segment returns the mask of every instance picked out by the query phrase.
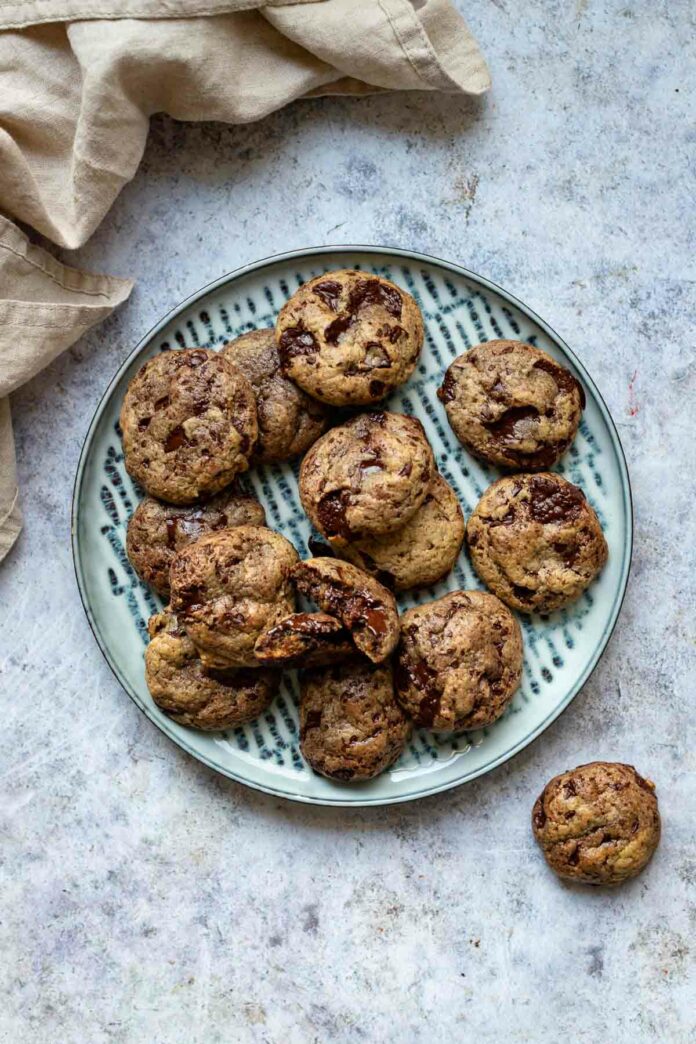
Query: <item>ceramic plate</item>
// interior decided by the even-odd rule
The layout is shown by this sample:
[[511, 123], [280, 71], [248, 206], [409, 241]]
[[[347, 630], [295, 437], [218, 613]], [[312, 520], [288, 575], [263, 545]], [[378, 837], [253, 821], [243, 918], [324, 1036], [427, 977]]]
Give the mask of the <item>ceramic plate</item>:
[[[410, 800], [459, 785], [493, 769], [530, 743], [561, 713], [585, 683], [610, 638], [623, 599], [631, 559], [632, 513], [628, 475], [617, 433], [603, 400], [582, 364], [551, 329], [516, 299], [481, 277], [449, 263], [406, 251], [372, 247], [326, 247], [290, 253], [252, 264], [202, 289], [172, 311], [138, 344], [112, 380], [90, 425], [78, 468], [73, 507], [73, 546], [77, 578], [87, 617], [103, 653], [126, 692], [161, 730], [197, 759], [228, 776], [258, 789], [299, 801], [356, 806]], [[387, 400], [390, 409], [416, 415], [425, 427], [442, 474], [455, 487], [466, 516], [498, 472], [475, 461], [455, 440], [435, 392], [451, 359], [473, 344], [495, 338], [521, 339], [548, 351], [578, 376], [587, 392], [587, 407], [576, 441], [556, 469], [582, 488], [598, 514], [609, 545], [609, 562], [598, 580], [572, 608], [544, 617], [521, 618], [525, 648], [523, 683], [505, 715], [490, 728], [457, 736], [438, 736], [419, 730], [397, 765], [374, 781], [357, 785], [335, 784], [314, 775], [304, 763], [299, 750], [296, 678], [288, 674], [273, 706], [252, 725], [221, 733], [205, 734], [176, 725], [153, 704], [144, 681], [143, 652], [147, 640], [146, 619], [159, 608], [159, 601], [138, 579], [125, 556], [126, 523], [141, 495], [124, 468], [117, 423], [119, 410], [128, 382], [146, 359], [163, 350], [199, 345], [217, 348], [245, 331], [273, 324], [279, 308], [303, 282], [330, 269], [356, 267], [390, 278], [416, 297], [426, 320], [426, 340], [419, 367], [409, 382]], [[297, 464], [259, 468], [248, 475], [248, 483], [264, 505], [270, 525], [285, 535], [305, 558], [311, 529], [297, 497]], [[434, 588], [400, 598], [401, 610], [457, 589], [480, 586], [463, 551], [452, 575]]]

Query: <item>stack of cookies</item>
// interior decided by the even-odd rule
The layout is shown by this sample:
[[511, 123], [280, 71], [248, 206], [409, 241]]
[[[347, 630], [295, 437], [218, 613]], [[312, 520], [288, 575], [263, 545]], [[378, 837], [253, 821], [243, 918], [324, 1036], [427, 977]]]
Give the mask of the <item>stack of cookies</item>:
[[[548, 612], [576, 599], [600, 571], [608, 553], [599, 522], [580, 489], [548, 470], [573, 441], [585, 402], [576, 378], [543, 352], [519, 342], [493, 341], [471, 349], [451, 363], [439, 393], [456, 437], [471, 454], [513, 472], [487, 489], [466, 525], [456, 493], [439, 473], [421, 422], [379, 405], [414, 372], [424, 338], [423, 317], [413, 297], [387, 279], [346, 269], [324, 275], [302, 286], [280, 311], [275, 328], [247, 333], [218, 352], [199, 348], [164, 352], [147, 362], [131, 381], [120, 413], [126, 468], [147, 493], [129, 522], [127, 552], [136, 572], [169, 603], [150, 620], [145, 676], [154, 701], [178, 722], [198, 729], [226, 729], [255, 719], [273, 700], [283, 670], [300, 668], [301, 752], [314, 770], [334, 780], [357, 781], [371, 778], [395, 763], [414, 726], [447, 732], [483, 728], [503, 714], [521, 681], [523, 654], [521, 628], [513, 612]], [[238, 485], [238, 476], [257, 463], [284, 461], [302, 455], [299, 486], [301, 504], [320, 537], [316, 556], [302, 562], [289, 540], [268, 528], [262, 506]], [[431, 586], [451, 572], [466, 537], [474, 567], [489, 592], [458, 590], [399, 615], [394, 593]]]

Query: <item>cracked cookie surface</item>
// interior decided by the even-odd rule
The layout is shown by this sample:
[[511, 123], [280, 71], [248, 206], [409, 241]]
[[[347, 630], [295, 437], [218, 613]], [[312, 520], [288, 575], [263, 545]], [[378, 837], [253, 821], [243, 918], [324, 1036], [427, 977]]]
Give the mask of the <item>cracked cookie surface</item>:
[[256, 404], [251, 386], [242, 373], [227, 360], [213, 350], [198, 348], [162, 352], [146, 362], [130, 382], [122, 406], [120, 417], [126, 468], [132, 477], [151, 495], [176, 504], [187, 504], [218, 492], [231, 483], [237, 474], [247, 470], [258, 435]]
[[329, 778], [346, 782], [371, 779], [386, 769], [398, 759], [411, 733], [411, 724], [395, 699], [391, 666], [385, 665], [376, 667], [363, 663], [348, 663], [339, 666], [302, 672], [300, 680], [300, 730], [302, 754], [314, 771]]
[[520, 341], [495, 340], [478, 345], [455, 359], [448, 369], [438, 395], [445, 407], [449, 423], [460, 442], [479, 458], [503, 467], [519, 470], [547, 469], [557, 461], [573, 441], [585, 406], [585, 396], [581, 384], [568, 370], [543, 351]]
[[263, 462], [277, 462], [289, 460], [306, 451], [328, 427], [328, 408], [308, 395], [283, 374], [274, 329], [268, 328], [246, 333], [225, 346], [220, 353], [240, 369], [251, 385], [256, 399], [259, 433], [254, 459]]
[[473, 565], [482, 581], [508, 605], [526, 613], [548, 613], [576, 600], [601, 571], [607, 559], [608, 549], [598, 518], [580, 488], [554, 473], [509, 476], [500, 480], [486, 490], [467, 523], [467, 540]]
[[193, 641], [205, 665], [212, 668], [258, 666], [253, 647], [261, 633], [294, 611], [294, 598], [289, 574], [299, 558], [295, 549], [283, 536], [269, 529], [253, 526], [239, 526], [205, 536], [182, 550], [175, 558], [170, 573], [172, 607], [186, 631]]
[[284, 306], [277, 320], [276, 335], [284, 372], [294, 382], [315, 398], [334, 405], [364, 405], [377, 402], [412, 374], [422, 347], [424, 331], [421, 313], [413, 297], [390, 281], [368, 273], [351, 270], [340, 270], [320, 276], [303, 285]]
[[375, 579], [349, 563], [326, 557], [302, 561], [293, 569], [292, 580], [298, 592], [315, 602], [323, 612], [339, 620], [349, 632], [356, 648], [374, 663], [382, 662], [391, 654], [399, 638], [399, 617], [394, 595]]
[[617, 884], [640, 873], [651, 858], [660, 840], [660, 819], [654, 784], [640, 776], [632, 766], [620, 763], [592, 762], [556, 776], [547, 785], [535, 803], [532, 814], [532, 822], [534, 834], [551, 869], [562, 878], [597, 885]]
[[176, 554], [186, 546], [207, 533], [244, 524], [260, 526], [265, 525], [265, 510], [254, 496], [232, 486], [202, 503], [185, 506], [170, 505], [147, 495], [141, 502], [128, 522], [126, 549], [129, 560], [142, 580], [164, 597], [169, 595], [169, 571]]
[[521, 681], [523, 648], [519, 625], [511, 612], [495, 596], [479, 591], [456, 591], [441, 598], [409, 610], [401, 617], [401, 637], [397, 651], [395, 673], [398, 700], [417, 725], [436, 731], [459, 731], [482, 728], [493, 723], [503, 713]]
[[401, 529], [393, 533], [364, 537], [335, 547], [338, 554], [373, 576], [388, 587], [397, 591], [430, 586], [448, 574], [454, 566], [462, 546], [465, 530], [464, 518], [455, 492], [442, 476], [436, 473], [423, 503]]
[[147, 685], [155, 703], [179, 724], [207, 731], [231, 728], [252, 721], [268, 707], [277, 692], [280, 674], [271, 670], [248, 669], [214, 670], [204, 667], [193, 643], [172, 612], [167, 610], [150, 618], [148, 629], [151, 640], [145, 651], [145, 672]]
[[427, 496], [435, 470], [433, 453], [418, 419], [394, 413], [374, 411], [359, 415], [322, 436], [304, 457], [300, 471], [299, 490], [303, 507], [314, 526], [330, 541], [339, 543], [369, 534], [390, 532], [400, 529], [416, 512]]

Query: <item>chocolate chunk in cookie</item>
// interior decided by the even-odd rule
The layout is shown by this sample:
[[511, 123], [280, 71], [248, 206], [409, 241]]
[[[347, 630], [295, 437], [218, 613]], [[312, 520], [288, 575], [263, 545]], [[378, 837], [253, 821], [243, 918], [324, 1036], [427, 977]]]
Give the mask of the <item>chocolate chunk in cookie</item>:
[[460, 731], [484, 728], [497, 720], [508, 706], [521, 681], [523, 650], [519, 625], [511, 612], [495, 596], [474, 590], [455, 592], [407, 611], [401, 619], [401, 639], [398, 647], [395, 674], [398, 700], [417, 725], [436, 731]]
[[519, 470], [547, 469], [553, 465], [569, 447], [575, 436], [585, 404], [584, 392], [580, 383], [569, 371], [544, 352], [532, 346], [518, 341], [494, 340], [479, 345], [456, 358], [448, 369], [438, 395], [445, 406], [449, 421], [459, 441], [479, 458], [503, 467]]
[[265, 525], [265, 513], [263, 507], [254, 496], [231, 486], [203, 503], [187, 506], [176, 506], [162, 502], [147, 495], [137, 507], [128, 524], [126, 549], [129, 560], [142, 580], [164, 597], [169, 595], [169, 572], [171, 564], [177, 552], [207, 533], [244, 524], [260, 526]]
[[180, 551], [172, 564], [170, 576], [172, 606], [184, 628], [193, 641], [205, 665], [217, 668], [258, 666], [254, 646], [261, 633], [294, 611], [294, 599], [289, 576], [298, 559], [296, 550], [283, 536], [269, 529], [253, 526], [239, 526], [205, 536]]
[[632, 766], [619, 763], [592, 762], [556, 776], [547, 785], [535, 803], [532, 814], [533, 831], [548, 864], [555, 873], [565, 879], [596, 885], [613, 885], [635, 876], [643, 870], [656, 850], [660, 837], [660, 819], [654, 784], [640, 776]]
[[467, 524], [467, 538], [472, 562], [479, 576], [490, 589], [508, 605], [526, 613], [536, 612], [547, 613], [566, 605], [578, 598], [603, 568], [608, 554], [607, 544], [595, 512], [587, 502], [581, 489], [554, 473], [508, 476], [493, 484], [483, 495]]
[[459, 554], [464, 537], [465, 527], [461, 508], [454, 490], [437, 472], [423, 503], [403, 527], [394, 533], [364, 537], [348, 543], [343, 543], [337, 548], [340, 555], [373, 576], [386, 586], [397, 591], [429, 586], [441, 579], [451, 571]]
[[316, 399], [335, 405], [363, 405], [377, 402], [408, 378], [414, 370], [423, 342], [423, 323], [418, 305], [410, 295], [390, 281], [371, 274], [352, 270], [341, 270], [318, 277], [303, 285], [280, 311], [276, 327], [276, 335], [284, 372], [295, 383]]
[[176, 504], [188, 504], [217, 492], [229, 485], [237, 474], [247, 470], [256, 442], [258, 433], [255, 398], [250, 383], [229, 361], [211, 350], [200, 348], [162, 352], [145, 363], [129, 384], [120, 414], [126, 468], [133, 478], [151, 495]]
[[244, 334], [225, 346], [220, 353], [241, 370], [252, 386], [256, 399], [259, 429], [259, 437], [254, 459], [262, 462], [278, 462], [288, 460], [306, 451], [328, 427], [328, 408], [304, 392], [283, 374], [273, 328], [267, 328]]
[[193, 643], [170, 609], [151, 617], [148, 625], [151, 641], [145, 651], [146, 681], [154, 702], [179, 724], [207, 731], [236, 727], [255, 719], [269, 706], [277, 691], [280, 674], [274, 671], [253, 669], [217, 670], [204, 667]]
[[317, 604], [323, 612], [339, 620], [349, 632], [357, 649], [375, 663], [384, 661], [393, 650], [399, 638], [399, 617], [394, 597], [384, 586], [351, 564], [330, 558], [313, 558], [297, 564], [292, 573], [292, 580], [299, 592]]
[[295, 613], [286, 617], [261, 634], [255, 645], [255, 654], [258, 662], [266, 666], [279, 668], [323, 666], [344, 661], [359, 654], [348, 631], [340, 621], [326, 613]]
[[428, 494], [435, 469], [432, 451], [419, 421], [415, 418], [388, 412], [377, 411], [358, 415], [346, 423], [327, 432], [306, 454], [300, 470], [299, 487], [302, 504], [311, 521], [323, 536], [338, 543], [371, 534], [392, 532], [404, 526], [420, 507]]
[[399, 757], [410, 735], [412, 726], [394, 698], [392, 671], [388, 664], [377, 667], [364, 663], [350, 663], [339, 666], [303, 672], [301, 680], [300, 722], [302, 754], [314, 771], [333, 780], [356, 782], [373, 778], [393, 764]]

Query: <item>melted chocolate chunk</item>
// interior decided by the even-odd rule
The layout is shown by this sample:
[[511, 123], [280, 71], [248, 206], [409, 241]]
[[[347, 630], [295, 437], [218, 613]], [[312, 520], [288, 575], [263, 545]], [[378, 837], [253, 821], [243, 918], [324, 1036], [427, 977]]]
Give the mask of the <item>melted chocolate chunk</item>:
[[400, 318], [402, 313], [402, 299], [398, 290], [383, 284], [377, 279], [369, 278], [358, 281], [353, 288], [349, 296], [348, 310], [352, 313], [359, 311], [362, 307], [373, 305], [381, 305], [387, 311], [396, 318]]
[[551, 375], [559, 390], [571, 394], [575, 390], [579, 391], [581, 407], [583, 410], [586, 405], [586, 399], [583, 387], [580, 383], [570, 372], [550, 361], [545, 359], [540, 359], [534, 363], [534, 369], [539, 369]]
[[378, 608], [368, 608], [365, 612], [364, 623], [365, 627], [377, 636], [384, 634], [388, 631], [385, 612]]
[[530, 492], [529, 511], [533, 520], [545, 524], [570, 521], [579, 515], [585, 500], [584, 495], [579, 488], [570, 484], [558, 485], [554, 482], [542, 476], [535, 476], [530, 483]]
[[483, 426], [496, 438], [503, 442], [522, 437], [529, 431], [529, 424], [524, 423], [539, 418], [539, 412], [534, 406], [518, 406], [507, 409], [498, 420], [490, 422], [483, 422]]
[[337, 345], [341, 336], [354, 324], [355, 317], [349, 314], [340, 316], [331, 322], [324, 330], [324, 338], [327, 344]]
[[164, 444], [164, 449], [166, 453], [172, 452], [185, 445], [188, 445], [188, 440], [182, 426], [178, 424], [169, 434]]
[[330, 308], [334, 311], [337, 311], [339, 301], [341, 293], [341, 285], [337, 282], [330, 280], [326, 280], [315, 285], [312, 292], [317, 296]]
[[440, 694], [432, 690], [426, 694], [419, 704], [418, 712], [414, 720], [417, 725], [427, 728], [432, 725], [439, 712], [441, 699]]
[[279, 341], [279, 350], [282, 365], [287, 365], [289, 361], [296, 356], [313, 354], [317, 352], [319, 347], [312, 333], [299, 324], [298, 326], [286, 329], [282, 334]]
[[322, 497], [317, 506], [317, 516], [321, 527], [327, 536], [347, 536], [351, 533], [346, 521], [346, 511], [350, 497], [348, 490], [335, 490]]
[[576, 796], [577, 790], [574, 780], [570, 779], [565, 783], [564, 787], [565, 797], [569, 797]]
[[151, 417], [143, 417], [138, 422], [138, 430], [142, 432], [147, 429], [151, 421]]
[[568, 857], [567, 861], [568, 865], [575, 866], [578, 864], [580, 852], [578, 844], [572, 852]]
[[533, 822], [536, 829], [541, 830], [545, 824], [547, 819], [543, 803], [543, 795], [542, 797], [535, 806], [533, 816]]
[[159, 411], [169, 406], [170, 402], [169, 396], [165, 395], [159, 399], [154, 403], [154, 410]]
[[177, 525], [177, 518], [166, 518], [167, 545], [170, 549], [174, 549], [176, 545]]
[[372, 380], [369, 385], [369, 392], [371, 397], [375, 399], [382, 398], [386, 391], [386, 386], [383, 382], [376, 380]]
[[437, 396], [445, 404], [452, 401], [455, 397], [456, 393], [456, 380], [450, 369], [445, 375], [445, 376], [442, 386], [438, 389]]

